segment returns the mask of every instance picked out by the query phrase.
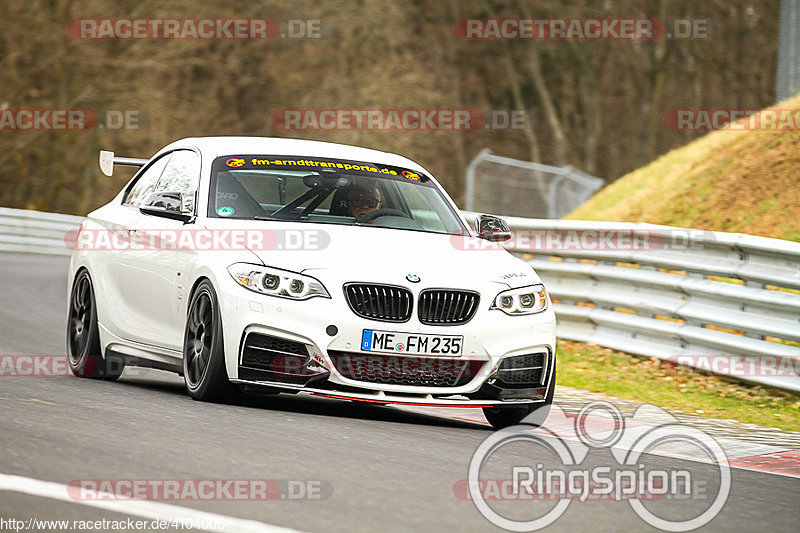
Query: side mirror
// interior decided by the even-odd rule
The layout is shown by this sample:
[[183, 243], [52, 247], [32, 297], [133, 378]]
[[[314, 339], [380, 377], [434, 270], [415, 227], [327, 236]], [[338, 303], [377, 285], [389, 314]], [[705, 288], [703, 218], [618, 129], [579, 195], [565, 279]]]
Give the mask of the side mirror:
[[177, 192], [155, 192], [148, 195], [143, 203], [139, 208], [141, 213], [188, 222], [192, 217], [192, 213], [183, 212], [183, 198], [181, 193]]
[[478, 236], [483, 239], [494, 242], [499, 242], [506, 241], [512, 238], [512, 233], [507, 223], [502, 219], [498, 217], [484, 214], [479, 216], [477, 221], [478, 231]]

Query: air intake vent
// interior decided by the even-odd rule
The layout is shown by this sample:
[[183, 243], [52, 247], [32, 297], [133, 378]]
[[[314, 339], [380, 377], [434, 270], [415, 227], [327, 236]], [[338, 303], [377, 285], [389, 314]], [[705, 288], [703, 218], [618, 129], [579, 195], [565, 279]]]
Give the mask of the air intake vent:
[[483, 361], [476, 360], [445, 358], [437, 358], [421, 356], [393, 356], [378, 354], [366, 354], [336, 351], [329, 351], [329, 355], [336, 368], [345, 378], [369, 383], [421, 387], [455, 387], [467, 384], [478, 374], [484, 365]]
[[412, 294], [406, 289], [400, 287], [385, 285], [358, 283], [351, 283], [344, 286], [347, 302], [353, 312], [359, 316], [374, 320], [392, 322], [406, 322], [410, 318], [412, 310]]
[[287, 366], [287, 361], [300, 369], [308, 358], [308, 352], [304, 344], [261, 334], [252, 333], [247, 335], [244, 344], [241, 365], [247, 367], [268, 370], [282, 369]]
[[433, 289], [424, 291], [419, 295], [418, 314], [420, 322], [427, 325], [455, 325], [464, 324], [470, 321], [478, 310], [479, 296], [476, 292], [444, 289]]
[[546, 354], [542, 353], [532, 354], [508, 357], [503, 359], [498, 369], [498, 379], [505, 386], [513, 388], [515, 387], [538, 386], [542, 384], [544, 366]]

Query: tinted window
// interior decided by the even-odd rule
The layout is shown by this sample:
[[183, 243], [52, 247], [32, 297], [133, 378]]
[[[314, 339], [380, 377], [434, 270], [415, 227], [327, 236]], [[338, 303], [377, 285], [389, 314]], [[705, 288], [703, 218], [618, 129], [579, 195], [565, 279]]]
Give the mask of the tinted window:
[[258, 155], [218, 157], [212, 165], [212, 175], [208, 216], [212, 217], [269, 219], [345, 225], [358, 224], [438, 233], [463, 234], [465, 230], [457, 214], [432, 179], [422, 173], [398, 167], [353, 161], [313, 157]]
[[123, 201], [124, 205], [129, 205], [135, 207], [139, 207], [148, 194], [154, 191], [157, 183], [169, 159], [171, 154], [166, 154], [153, 163], [136, 180]]
[[167, 191], [181, 193], [183, 198], [183, 212], [194, 212], [195, 194], [198, 186], [200, 174], [200, 157], [195, 152], [187, 150], [178, 150], [173, 153], [168, 163], [162, 172], [154, 191], [159, 192]]

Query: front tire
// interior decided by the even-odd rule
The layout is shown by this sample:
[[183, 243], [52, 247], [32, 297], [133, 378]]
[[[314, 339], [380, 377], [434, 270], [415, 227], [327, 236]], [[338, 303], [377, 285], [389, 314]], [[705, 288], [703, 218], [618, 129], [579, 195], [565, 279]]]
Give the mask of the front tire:
[[195, 291], [190, 302], [186, 325], [183, 348], [183, 372], [187, 393], [194, 399], [200, 401], [218, 402], [232, 399], [236, 389], [229, 380], [226, 370], [221, 321], [217, 296], [211, 281], [203, 280]]
[[100, 343], [96, 303], [92, 281], [88, 271], [81, 269], [76, 277], [72, 287], [68, 317], [67, 332], [67, 357], [69, 366], [74, 375], [81, 377], [115, 381], [120, 377], [124, 369], [124, 363], [118, 359], [110, 360], [103, 357]]

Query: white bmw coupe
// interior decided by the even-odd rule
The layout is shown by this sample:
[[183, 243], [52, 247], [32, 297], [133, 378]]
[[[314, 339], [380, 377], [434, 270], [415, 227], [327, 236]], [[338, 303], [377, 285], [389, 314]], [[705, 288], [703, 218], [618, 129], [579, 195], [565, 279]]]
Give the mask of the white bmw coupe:
[[300, 393], [380, 404], [482, 408], [488, 421], [497, 428], [521, 422], [540, 424], [547, 415], [555, 387], [555, 316], [543, 283], [532, 268], [496, 243], [512, 237], [503, 219], [479, 215], [474, 232], [449, 196], [425, 168], [399, 155], [339, 144], [274, 138], [211, 137], [182, 139], [165, 147], [148, 160], [117, 157], [111, 152], [100, 152], [102, 172], [111, 176], [115, 164], [142, 167], [113, 201], [89, 214], [75, 238], [69, 274], [67, 347], [71, 369], [79, 376], [116, 380], [126, 365], [152, 367], [182, 373], [189, 396], [197, 400], [223, 401], [239, 393]]

